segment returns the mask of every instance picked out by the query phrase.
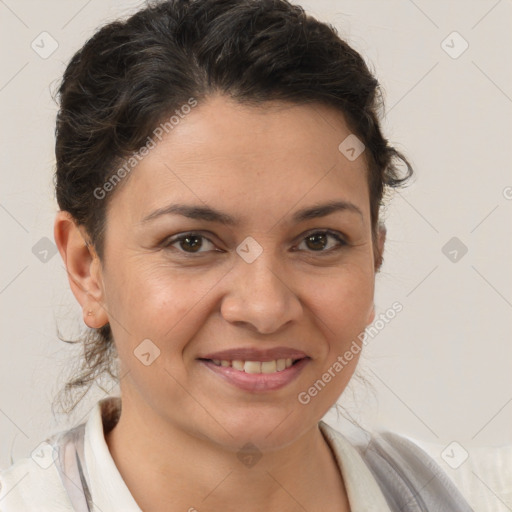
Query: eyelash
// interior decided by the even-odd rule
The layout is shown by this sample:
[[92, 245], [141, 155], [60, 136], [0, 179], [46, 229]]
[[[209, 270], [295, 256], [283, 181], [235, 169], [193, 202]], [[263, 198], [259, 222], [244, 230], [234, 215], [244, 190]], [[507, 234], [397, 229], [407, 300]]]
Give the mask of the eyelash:
[[[314, 251], [314, 250], [305, 251], [314, 254], [330, 254], [339, 250], [348, 245], [347, 241], [335, 231], [327, 230], [316, 230], [308, 233], [304, 236], [300, 243], [304, 242], [310, 236], [321, 234], [329, 236], [335, 239], [339, 244], [338, 246], [327, 250]], [[159, 245], [165, 249], [169, 248], [173, 245], [185, 240], [188, 237], [195, 237], [205, 239], [212, 243], [207, 237], [197, 232], [187, 232], [182, 234], [173, 236], [166, 239]], [[211, 251], [189, 252], [179, 249], [177, 251], [188, 257], [193, 257], [210, 252]]]

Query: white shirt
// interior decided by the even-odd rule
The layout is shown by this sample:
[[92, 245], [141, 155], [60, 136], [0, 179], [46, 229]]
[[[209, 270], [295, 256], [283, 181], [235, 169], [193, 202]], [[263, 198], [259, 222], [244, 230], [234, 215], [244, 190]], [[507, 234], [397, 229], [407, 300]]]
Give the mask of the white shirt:
[[[54, 462], [55, 455], [50, 444], [44, 443], [31, 457], [23, 458], [0, 473], [0, 512], [72, 512], [73, 509]], [[95, 512], [119, 511], [124, 512], [141, 512], [117, 468], [106, 443], [103, 428], [107, 412], [115, 398], [111, 397], [99, 401], [91, 413], [86, 423], [84, 443], [84, 454], [91, 494]], [[321, 420], [319, 427], [331, 448], [343, 476], [352, 512], [391, 512], [377, 483], [356, 448], [340, 433]]]

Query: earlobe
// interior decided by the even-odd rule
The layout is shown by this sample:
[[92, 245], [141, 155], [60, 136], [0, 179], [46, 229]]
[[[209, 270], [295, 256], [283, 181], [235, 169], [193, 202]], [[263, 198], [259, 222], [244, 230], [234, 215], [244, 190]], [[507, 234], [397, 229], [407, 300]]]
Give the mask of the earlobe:
[[66, 269], [71, 289], [75, 297], [82, 307], [84, 321], [90, 328], [98, 328], [108, 323], [108, 317], [103, 303], [104, 299], [103, 283], [101, 277], [101, 268], [98, 257], [84, 232], [80, 228], [69, 212], [59, 211], [56, 217], [54, 227], [54, 237]]

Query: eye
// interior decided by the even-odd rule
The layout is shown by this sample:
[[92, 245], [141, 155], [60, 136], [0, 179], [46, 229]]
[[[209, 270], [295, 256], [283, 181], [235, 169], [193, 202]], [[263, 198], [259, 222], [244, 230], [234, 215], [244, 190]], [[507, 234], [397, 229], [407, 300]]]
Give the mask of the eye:
[[[191, 233], [186, 233], [166, 239], [163, 243], [162, 246], [166, 248], [174, 246], [177, 244], [179, 246], [178, 251], [186, 253], [194, 253], [207, 252], [216, 246], [206, 237], [198, 233], [190, 232]], [[208, 243], [212, 247], [208, 248]], [[200, 251], [206, 247], [206, 250]]]
[[[182, 253], [189, 254], [206, 253], [213, 250], [218, 251], [210, 240], [203, 235], [195, 232], [189, 232], [167, 238], [162, 244], [162, 248], [169, 248], [173, 247]], [[305, 243], [309, 253], [314, 252], [331, 253], [349, 244], [337, 233], [327, 230], [310, 232], [302, 241], [298, 248]]]
[[[316, 231], [307, 235], [298, 247], [303, 244], [306, 244], [307, 248], [314, 252], [332, 252], [348, 244], [342, 237], [335, 232], [326, 230], [324, 231]], [[337, 244], [329, 244], [329, 239], [337, 241]]]

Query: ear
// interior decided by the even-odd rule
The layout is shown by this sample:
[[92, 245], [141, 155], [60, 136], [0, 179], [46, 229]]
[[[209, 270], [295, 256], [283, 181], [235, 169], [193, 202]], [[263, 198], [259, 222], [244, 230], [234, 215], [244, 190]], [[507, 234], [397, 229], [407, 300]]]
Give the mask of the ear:
[[71, 290], [83, 309], [83, 319], [87, 326], [93, 328], [99, 328], [108, 323], [107, 311], [104, 306], [104, 289], [101, 270], [101, 263], [84, 229], [79, 227], [70, 213], [66, 211], [59, 211], [56, 216], [54, 227], [54, 236], [57, 246], [66, 268]]
[[387, 231], [385, 225], [379, 222], [377, 229], [376, 245], [375, 250], [375, 272], [377, 273], [380, 269], [383, 262], [383, 256], [386, 237]]

